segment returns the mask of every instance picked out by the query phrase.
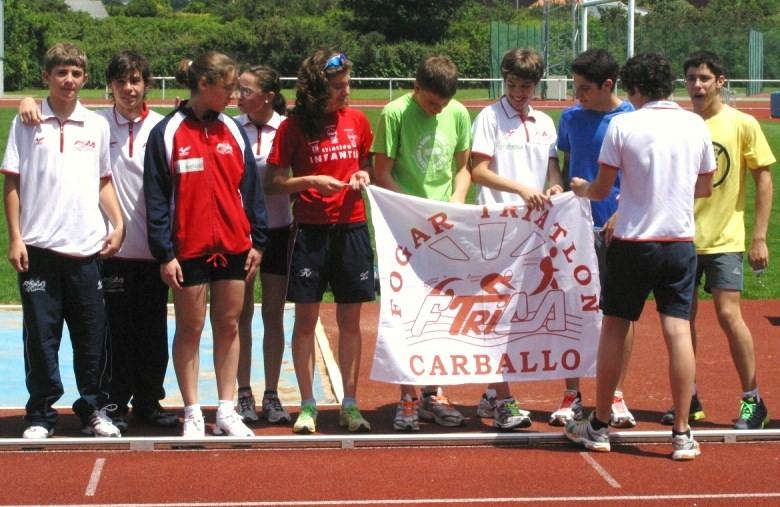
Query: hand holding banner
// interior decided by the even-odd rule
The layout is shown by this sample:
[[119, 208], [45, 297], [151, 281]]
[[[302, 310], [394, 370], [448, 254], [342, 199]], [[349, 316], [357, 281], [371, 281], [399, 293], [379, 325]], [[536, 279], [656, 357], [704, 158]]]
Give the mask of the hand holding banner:
[[378, 258], [382, 297], [376, 351], [371, 376], [372, 380], [415, 385], [438, 385], [532, 380], [594, 376], [601, 320], [598, 302], [600, 289], [589, 202], [569, 192], [552, 197], [552, 207], [533, 211], [521, 202], [481, 206], [445, 203], [403, 195], [372, 186], [369, 192]]

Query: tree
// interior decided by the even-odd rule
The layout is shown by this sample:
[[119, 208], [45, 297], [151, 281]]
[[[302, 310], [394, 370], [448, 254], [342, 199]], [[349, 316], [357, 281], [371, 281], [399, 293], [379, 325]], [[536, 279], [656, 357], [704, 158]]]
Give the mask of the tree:
[[380, 32], [389, 42], [406, 41], [414, 41], [426, 43], [433, 43], [442, 39], [447, 32], [451, 19], [460, 8], [469, 2], [465, 0], [450, 0], [445, 3], [438, 0], [342, 0], [343, 9], [352, 10], [354, 14], [352, 27], [361, 33]]
[[166, 5], [162, 5], [158, 0], [130, 0], [125, 10], [125, 15], [132, 17], [140, 17], [149, 18], [158, 16], [166, 12], [170, 8]]

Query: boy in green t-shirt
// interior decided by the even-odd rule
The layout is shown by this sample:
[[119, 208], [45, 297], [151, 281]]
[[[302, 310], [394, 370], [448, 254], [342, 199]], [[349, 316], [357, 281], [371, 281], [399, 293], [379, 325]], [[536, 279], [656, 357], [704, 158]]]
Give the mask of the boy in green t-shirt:
[[[378, 186], [400, 193], [441, 201], [464, 203], [471, 181], [468, 165], [470, 142], [470, 117], [465, 107], [452, 98], [457, 90], [457, 68], [449, 58], [442, 56], [430, 56], [421, 62], [417, 69], [414, 91], [386, 105], [381, 113], [371, 151], [375, 154], [374, 165], [375, 181]], [[422, 389], [422, 401], [417, 399], [415, 386], [401, 385], [401, 396], [394, 422], [394, 429], [401, 431], [418, 431], [418, 418], [450, 427], [464, 425], [464, 417], [449, 401], [438, 386], [427, 386]]]

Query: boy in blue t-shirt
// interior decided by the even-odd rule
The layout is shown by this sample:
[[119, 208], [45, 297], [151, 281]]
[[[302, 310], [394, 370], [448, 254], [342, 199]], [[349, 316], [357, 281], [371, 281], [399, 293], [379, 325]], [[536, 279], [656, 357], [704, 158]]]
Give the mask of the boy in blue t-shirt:
[[[572, 63], [575, 96], [580, 103], [563, 112], [559, 121], [557, 148], [563, 152], [563, 181], [567, 184], [574, 176], [592, 182], [599, 171], [598, 156], [607, 127], [614, 116], [635, 110], [629, 102], [620, 100], [614, 93], [619, 67], [613, 57], [604, 49], [591, 49], [580, 54]], [[604, 276], [606, 252], [614, 230], [618, 196], [620, 191], [620, 180], [618, 176], [608, 198], [601, 201], [591, 201], [594, 229], [594, 238], [601, 280]], [[636, 421], [623, 400], [622, 385], [633, 344], [633, 324], [627, 338], [620, 378], [614, 395], [610, 425], [622, 428], [635, 427]], [[580, 419], [582, 415], [582, 404], [578, 378], [567, 378], [563, 400], [558, 409], [550, 415], [549, 424], [562, 427], [568, 419]]]

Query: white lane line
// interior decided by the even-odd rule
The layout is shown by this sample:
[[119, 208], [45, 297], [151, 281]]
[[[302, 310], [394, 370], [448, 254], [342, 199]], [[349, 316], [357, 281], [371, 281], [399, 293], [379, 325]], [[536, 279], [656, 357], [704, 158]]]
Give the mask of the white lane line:
[[89, 497], [94, 496], [97, 489], [105, 462], [105, 458], [97, 458], [94, 465], [90, 479], [85, 492], [85, 496]]
[[580, 454], [583, 458], [611, 487], [616, 488], [621, 488], [621, 485], [600, 465], [596, 461], [588, 452], [581, 452]]
[[[387, 500], [383, 499], [359, 499], [291, 501], [229, 502], [186, 502], [164, 503], [110, 503], [100, 504], [106, 507], [279, 507], [330, 506], [413, 505], [508, 504], [572, 503], [595, 502], [602, 504], [608, 502], [624, 503], [628, 501], [646, 501], [656, 504], [663, 501], [732, 500], [780, 499], [780, 492], [767, 492], [765, 493], [742, 493], [655, 495], [575, 496], [536, 497], [462, 498], [424, 498]], [[27, 505], [24, 507], [94, 507], [95, 504], [42, 504], [40, 505]], [[1, 507], [18, 507], [16, 503], [0, 506]]]

